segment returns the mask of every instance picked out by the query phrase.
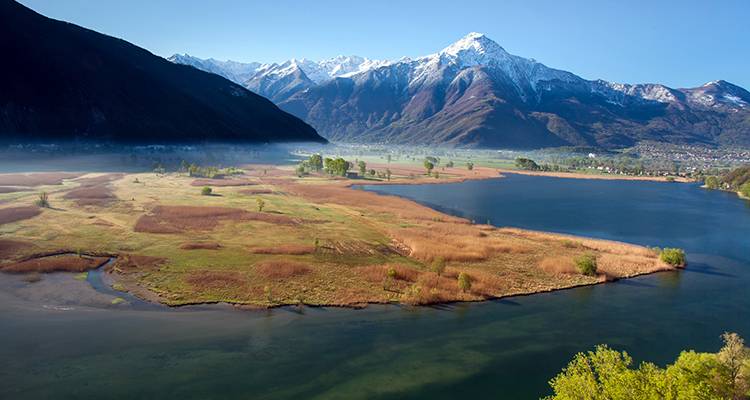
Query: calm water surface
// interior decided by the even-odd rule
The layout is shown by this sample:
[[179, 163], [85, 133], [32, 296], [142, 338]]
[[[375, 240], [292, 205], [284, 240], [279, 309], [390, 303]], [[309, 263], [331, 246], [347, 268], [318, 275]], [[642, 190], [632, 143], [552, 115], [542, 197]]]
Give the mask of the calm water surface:
[[[476, 304], [428, 308], [370, 307], [364, 310], [330, 309], [287, 309], [264, 312], [245, 312], [222, 308], [167, 309], [158, 307], [116, 309], [81, 305], [60, 307], [53, 298], [30, 300], [23, 282], [16, 277], [0, 276], [0, 399], [178, 398], [183, 399], [263, 399], [318, 398], [322, 399], [459, 398], [533, 399], [548, 393], [547, 380], [558, 372], [574, 354], [602, 342], [631, 353], [636, 359], [667, 363], [685, 348], [714, 352], [720, 345], [719, 334], [729, 329], [750, 338], [750, 206], [732, 194], [703, 190], [695, 185], [563, 179], [512, 175], [504, 179], [441, 185], [372, 187], [367, 189], [408, 197], [453, 214], [493, 224], [584, 235], [655, 246], [677, 246], [687, 249], [690, 266], [682, 273], [663, 273], [605, 285]], [[47, 277], [56, 288], [55, 280], [69, 277]]]

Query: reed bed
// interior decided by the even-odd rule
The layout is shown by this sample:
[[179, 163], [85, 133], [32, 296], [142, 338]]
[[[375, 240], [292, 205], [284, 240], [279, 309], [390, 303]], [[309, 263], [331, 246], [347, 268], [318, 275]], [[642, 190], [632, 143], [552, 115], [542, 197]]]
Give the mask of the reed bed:
[[217, 250], [222, 248], [221, 244], [214, 242], [191, 242], [187, 243], [183, 243], [179, 248], [186, 250]]
[[24, 242], [15, 240], [5, 239], [0, 239], [0, 259], [8, 259], [12, 258], [16, 256], [20, 253], [29, 248], [33, 247], [31, 243]]
[[201, 187], [206, 186], [224, 187], [245, 186], [257, 185], [259, 183], [245, 179], [230, 178], [232, 179], [196, 179], [191, 182], [191, 186]]
[[256, 274], [268, 279], [275, 279], [288, 278], [296, 276], [305, 275], [312, 271], [308, 265], [300, 262], [289, 260], [278, 260], [273, 259], [262, 261], [256, 264], [254, 269]]
[[0, 174], [0, 186], [24, 186], [29, 187], [45, 185], [60, 185], [64, 179], [70, 179], [83, 175], [80, 173], [52, 172], [46, 172], [44, 173], [22, 173]]
[[251, 252], [255, 254], [280, 255], [302, 255], [311, 254], [315, 252], [316, 248], [310, 245], [292, 244], [283, 244], [270, 247], [259, 247], [251, 249]]
[[66, 272], [82, 272], [97, 268], [108, 261], [108, 257], [81, 257], [74, 255], [62, 255], [60, 256], [51, 256], [27, 260], [6, 265], [1, 268], [2, 272], [19, 273], [37, 272], [44, 273], [63, 271]]
[[5, 208], [0, 209], [0, 225], [25, 220], [36, 216], [41, 214], [41, 209], [36, 206], [21, 206], [17, 207], [13, 207]]

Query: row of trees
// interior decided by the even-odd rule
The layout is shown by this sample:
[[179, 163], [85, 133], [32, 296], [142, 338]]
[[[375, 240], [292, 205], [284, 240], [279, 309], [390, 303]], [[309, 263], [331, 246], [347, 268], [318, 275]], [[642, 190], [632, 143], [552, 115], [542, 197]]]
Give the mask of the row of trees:
[[[433, 170], [439, 165], [439, 159], [435, 157], [429, 156], [423, 160], [423, 165], [425, 169], [428, 176], [430, 176], [433, 174]], [[467, 169], [471, 171], [474, 167], [474, 162], [467, 162], [466, 165]], [[452, 160], [445, 164], [445, 167], [451, 168], [454, 167], [454, 163]], [[439, 177], [438, 173], [436, 172], [437, 177]]]
[[[180, 172], [187, 173], [190, 177], [209, 178], [211, 179], [218, 178], [228, 175], [235, 175], [243, 173], [243, 171], [237, 168], [231, 167], [225, 168], [221, 168], [213, 166], [203, 166], [193, 163], [189, 163], [182, 159], [180, 166]], [[157, 173], [165, 173], [165, 170], [160, 164], [153, 169]]]
[[620, 352], [603, 345], [597, 346], [594, 351], [577, 354], [564, 370], [549, 382], [555, 394], [546, 398], [550, 400], [629, 400], [633, 399], [660, 400], [741, 400], [750, 398], [750, 349], [744, 345], [743, 339], [735, 333], [726, 333], [721, 336], [724, 344], [719, 353], [700, 353], [693, 351], [683, 351], [674, 363], [663, 369], [652, 363], [645, 362], [633, 369], [633, 359], [625, 352]]
[[390, 180], [392, 174], [389, 168], [384, 171], [377, 171], [373, 169], [368, 170], [366, 162], [359, 160], [353, 163], [340, 157], [334, 158], [324, 158], [319, 154], [312, 154], [308, 159], [301, 162], [296, 169], [297, 175], [301, 177], [309, 173], [318, 172], [322, 171], [330, 175], [339, 176], [346, 176], [349, 171], [356, 165], [359, 177], [367, 177], [367, 176]]

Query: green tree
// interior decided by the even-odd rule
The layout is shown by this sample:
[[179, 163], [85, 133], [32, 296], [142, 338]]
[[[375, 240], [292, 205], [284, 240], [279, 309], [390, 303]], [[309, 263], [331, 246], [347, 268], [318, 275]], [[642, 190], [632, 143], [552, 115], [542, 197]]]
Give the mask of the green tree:
[[718, 361], [723, 365], [725, 380], [725, 397], [739, 400], [748, 398], [750, 387], [750, 349], [744, 346], [744, 341], [738, 334], [725, 332], [722, 336], [724, 345], [717, 355]]
[[450, 168], [454, 167], [454, 163], [451, 159], [450, 161], [446, 163], [446, 167]]
[[433, 174], [436, 179], [439, 179], [440, 175], [441, 174], [437, 171], [435, 171], [434, 174]]
[[256, 201], [257, 207], [259, 212], [263, 212], [264, 206], [265, 208], [265, 201], [261, 198], [257, 198]]
[[466, 292], [471, 289], [472, 283], [471, 277], [467, 274], [463, 272], [460, 272], [457, 279], [459, 289], [463, 292]]
[[725, 333], [722, 337], [724, 345], [718, 353], [698, 353], [694, 351], [683, 351], [675, 362], [663, 369], [651, 363], [643, 363], [634, 369], [632, 359], [627, 353], [614, 350], [604, 345], [597, 346], [595, 350], [577, 354], [564, 370], [549, 382], [554, 394], [547, 400], [576, 400], [580, 399], [601, 400], [647, 399], [686, 400], [736, 400], [747, 399], [750, 380], [750, 351], [737, 334]]
[[423, 163], [425, 170], [426, 168], [427, 174], [429, 177], [432, 173], [433, 168], [434, 170], [434, 163], [427, 159], [425, 159]]
[[312, 171], [316, 171], [316, 172], [320, 171], [323, 167], [323, 159], [321, 155], [319, 154], [314, 154], [309, 157], [309, 158], [307, 163]]
[[596, 275], [597, 269], [597, 260], [595, 255], [590, 253], [586, 253], [576, 258], [575, 262], [578, 269], [581, 273], [588, 276], [592, 276]]
[[201, 190], [201, 194], [205, 196], [208, 196], [212, 194], [212, 188], [207, 186], [204, 186]]
[[470, 170], [470, 171], [474, 169], [474, 163], [472, 162], [467, 162], [466, 165], [468, 170]]
[[358, 165], [359, 173], [360, 176], [363, 177], [365, 176], [367, 171], [366, 164], [365, 162], [360, 160], [357, 164]]

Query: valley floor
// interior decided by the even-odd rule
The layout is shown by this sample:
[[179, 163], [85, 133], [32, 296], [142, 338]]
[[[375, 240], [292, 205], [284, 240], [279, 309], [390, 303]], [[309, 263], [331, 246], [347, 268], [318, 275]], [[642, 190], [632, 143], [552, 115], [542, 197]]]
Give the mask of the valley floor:
[[[458, 301], [474, 301], [567, 288], [673, 269], [659, 260], [655, 250], [629, 244], [484, 225], [441, 213], [403, 198], [381, 195], [350, 187], [354, 184], [437, 183], [498, 177], [496, 168], [443, 168], [438, 178], [426, 176], [415, 166], [372, 163], [369, 167], [379, 171], [389, 168], [393, 174], [391, 181], [333, 178], [323, 174], [297, 177], [292, 167], [245, 165], [241, 174], [223, 179], [197, 179], [181, 173], [0, 174], [0, 247], [0, 271], [27, 274], [33, 283], [35, 274], [54, 271], [84, 271], [104, 266], [114, 289], [172, 306], [221, 302], [250, 307], [270, 307], [294, 304], [322, 306], [361, 306], [371, 303], [425, 304]], [[584, 254], [595, 255], [599, 267], [595, 277], [578, 273], [574, 260]], [[34, 206], [40, 192], [48, 192], [49, 207]], [[441, 275], [432, 271], [432, 266], [442, 258], [447, 264]], [[460, 288], [458, 276], [467, 276], [471, 286]], [[213, 189], [210, 195], [200, 193], [205, 185]]]

